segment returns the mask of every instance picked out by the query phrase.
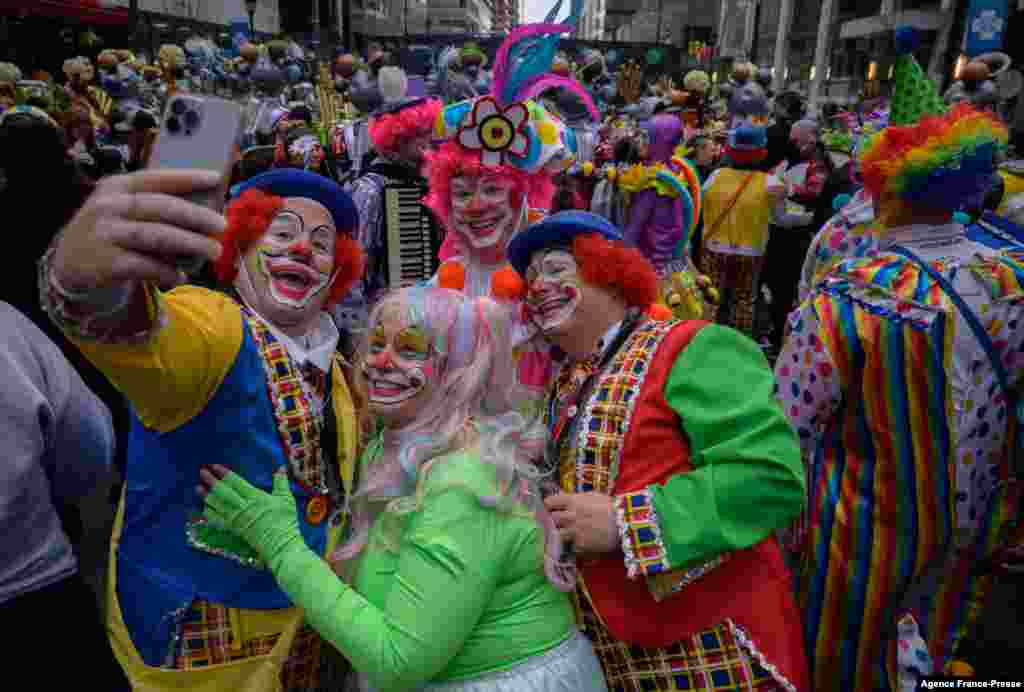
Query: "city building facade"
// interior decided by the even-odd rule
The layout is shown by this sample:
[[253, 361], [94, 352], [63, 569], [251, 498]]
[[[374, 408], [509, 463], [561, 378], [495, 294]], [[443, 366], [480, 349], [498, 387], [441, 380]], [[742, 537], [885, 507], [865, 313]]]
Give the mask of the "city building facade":
[[[519, 0], [494, 0], [494, 17], [492, 31], [498, 33], [506, 33], [510, 31], [520, 23], [520, 4]], [[605, 0], [596, 0], [602, 2]]]

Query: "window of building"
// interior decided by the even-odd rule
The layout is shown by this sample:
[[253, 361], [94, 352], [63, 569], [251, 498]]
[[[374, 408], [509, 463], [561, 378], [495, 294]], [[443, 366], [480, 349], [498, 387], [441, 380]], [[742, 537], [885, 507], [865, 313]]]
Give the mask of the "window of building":
[[875, 15], [880, 13], [881, 9], [881, 0], [840, 0], [838, 4], [837, 10], [840, 16], [849, 15], [859, 17], [866, 17]]

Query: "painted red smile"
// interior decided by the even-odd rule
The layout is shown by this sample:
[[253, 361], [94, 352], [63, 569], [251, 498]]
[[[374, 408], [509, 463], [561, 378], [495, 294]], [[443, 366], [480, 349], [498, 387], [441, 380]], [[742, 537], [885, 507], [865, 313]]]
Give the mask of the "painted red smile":
[[295, 300], [303, 299], [312, 288], [321, 282], [323, 278], [315, 269], [303, 263], [290, 260], [276, 260], [267, 258], [267, 268], [276, 287], [284, 297]]

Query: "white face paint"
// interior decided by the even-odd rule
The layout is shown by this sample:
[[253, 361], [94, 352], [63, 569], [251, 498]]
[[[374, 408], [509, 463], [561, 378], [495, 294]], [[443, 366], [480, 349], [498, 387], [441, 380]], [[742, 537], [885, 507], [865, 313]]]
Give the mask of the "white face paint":
[[246, 302], [264, 318], [281, 327], [291, 327], [316, 321], [329, 294], [334, 268], [334, 254], [337, 233], [329, 213], [322, 205], [308, 199], [288, 198], [260, 240], [247, 249], [236, 286]]
[[521, 207], [512, 203], [513, 183], [494, 175], [475, 177], [465, 176], [454, 178], [451, 183], [451, 204], [450, 223], [454, 230], [463, 236], [472, 248], [481, 250], [494, 247], [509, 240], [521, 217]]
[[582, 280], [579, 274], [579, 267], [573, 255], [564, 249], [535, 253], [525, 275], [527, 286], [526, 308], [531, 318], [544, 333], [562, 331], [577, 311], [582, 297]]
[[382, 418], [389, 427], [400, 427], [414, 420], [428, 402], [439, 377], [437, 359], [428, 336], [424, 330], [417, 326], [407, 326], [404, 319], [390, 315], [382, 315], [370, 334], [369, 348], [362, 365], [363, 373], [367, 383], [370, 410]]
[[274, 300], [289, 307], [303, 308], [328, 287], [333, 267], [335, 231], [328, 224], [309, 230], [303, 228], [303, 219], [292, 211], [283, 208], [272, 221], [257, 250], [256, 261], [261, 272], [268, 280], [270, 293]]

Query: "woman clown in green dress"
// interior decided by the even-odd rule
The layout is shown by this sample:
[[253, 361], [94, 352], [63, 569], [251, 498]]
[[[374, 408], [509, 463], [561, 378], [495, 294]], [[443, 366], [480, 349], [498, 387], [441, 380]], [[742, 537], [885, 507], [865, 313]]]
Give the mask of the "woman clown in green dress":
[[561, 540], [542, 503], [535, 460], [547, 442], [543, 426], [525, 421], [510, 405], [515, 396], [506, 310], [488, 298], [471, 299], [446, 288], [414, 287], [391, 294], [376, 307], [360, 357], [370, 408], [384, 426], [361, 460], [359, 490], [353, 497], [353, 537], [334, 555], [336, 566], [349, 580], [339, 579], [329, 564], [306, 548], [296, 526], [296, 507], [284, 474], [271, 496], [220, 466], [201, 472], [208, 515], [239, 535], [260, 552], [284, 591], [305, 610], [308, 622], [350, 659], [364, 690], [552, 691], [605, 692], [605, 681], [589, 641], [576, 628], [569, 592], [575, 587], [575, 569], [561, 559]]

